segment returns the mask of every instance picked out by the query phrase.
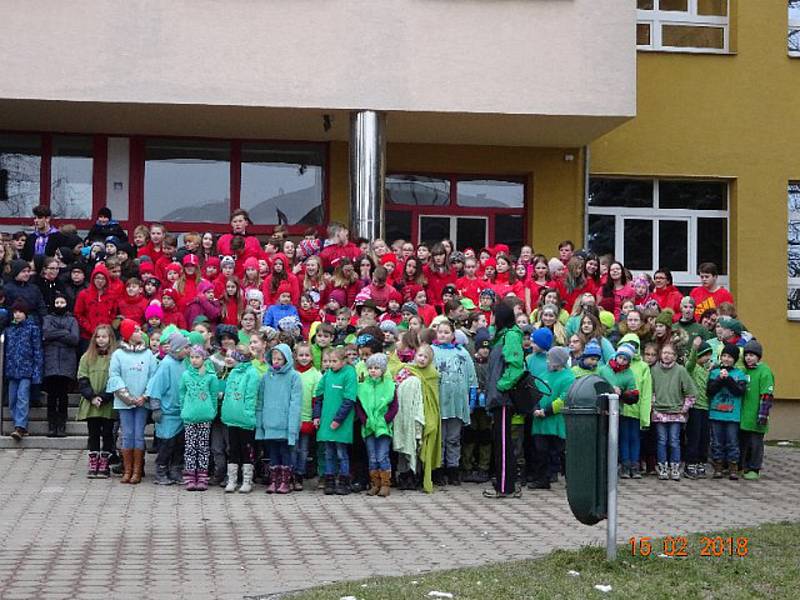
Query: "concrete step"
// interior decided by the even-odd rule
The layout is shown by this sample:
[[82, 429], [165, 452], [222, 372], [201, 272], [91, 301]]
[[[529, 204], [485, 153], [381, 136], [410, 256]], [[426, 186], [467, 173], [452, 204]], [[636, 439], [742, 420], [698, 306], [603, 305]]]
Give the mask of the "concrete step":
[[89, 438], [85, 435], [76, 435], [64, 438], [49, 438], [44, 436], [34, 435], [27, 436], [18, 442], [4, 434], [0, 439], [0, 450], [13, 449], [37, 449], [60, 450], [83, 450], [87, 448]]
[[[85, 437], [88, 433], [86, 421], [79, 421], [69, 420], [66, 425], [66, 432], [67, 436], [72, 436]], [[31, 419], [28, 423], [28, 431], [31, 436], [45, 436], [48, 432], [48, 424], [46, 420], [35, 420]], [[13, 422], [5, 412], [2, 424], [2, 435], [9, 435], [14, 429]], [[154, 426], [150, 424], [145, 427], [145, 436], [152, 436], [154, 432]]]
[[[29, 421], [47, 421], [47, 407], [33, 407], [29, 409]], [[74, 420], [78, 411], [78, 407], [74, 406], [70, 406], [68, 409], [68, 420]], [[3, 412], [3, 420], [6, 421], [10, 420], [9, 412], [7, 407], [4, 407]]]

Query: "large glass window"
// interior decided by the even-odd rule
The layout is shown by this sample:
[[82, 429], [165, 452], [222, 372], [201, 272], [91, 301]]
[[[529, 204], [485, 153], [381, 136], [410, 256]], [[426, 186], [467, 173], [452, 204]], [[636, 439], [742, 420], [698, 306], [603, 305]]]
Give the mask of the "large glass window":
[[227, 222], [230, 212], [230, 143], [218, 142], [152, 139], [145, 142], [144, 215], [146, 221]]
[[324, 193], [324, 152], [320, 146], [288, 145], [284, 146], [244, 143], [241, 152], [241, 184], [240, 207], [249, 211], [252, 220], [257, 224], [319, 225], [324, 221], [323, 201]]
[[633, 179], [592, 177], [589, 184], [588, 207], [587, 248], [598, 254], [612, 254], [633, 271], [652, 272], [661, 267], [672, 270], [676, 285], [696, 284], [696, 268], [702, 262], [713, 262], [719, 266], [722, 284], [727, 282], [728, 256], [728, 184], [719, 180], [695, 180]]
[[660, 50], [684, 52], [703, 52], [720, 53], [729, 51], [729, 0], [637, 0], [637, 48], [644, 50]]
[[788, 30], [787, 43], [788, 55], [796, 57], [800, 57], [800, 0], [788, 0]]
[[32, 208], [40, 203], [41, 155], [41, 136], [15, 135], [4, 135], [0, 137], [0, 217], [30, 217]]
[[417, 175], [388, 175], [385, 181], [385, 189], [386, 201], [392, 204], [414, 206], [444, 206], [450, 203], [450, 183], [447, 179]]
[[52, 142], [50, 207], [54, 217], [68, 219], [90, 219], [92, 215], [93, 183], [93, 139], [88, 136], [54, 136]]
[[787, 247], [788, 277], [787, 300], [787, 314], [789, 319], [800, 320], [800, 182], [790, 182], [788, 186], [788, 228]]
[[524, 208], [524, 184], [514, 181], [490, 180], [459, 180], [457, 184], [457, 202], [458, 206], [483, 208], [487, 207], [500, 208]]

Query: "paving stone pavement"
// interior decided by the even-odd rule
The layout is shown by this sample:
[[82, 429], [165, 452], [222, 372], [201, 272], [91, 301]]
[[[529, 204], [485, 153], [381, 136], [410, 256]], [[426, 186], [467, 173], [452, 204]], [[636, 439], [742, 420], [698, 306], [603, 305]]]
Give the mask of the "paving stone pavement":
[[[284, 496], [266, 496], [262, 486], [249, 495], [225, 494], [218, 488], [201, 494], [152, 484], [148, 479], [138, 486], [120, 485], [118, 480], [87, 480], [84, 476], [85, 452], [28, 449], [0, 451], [0, 599], [37, 598], [242, 598], [264, 596], [344, 579], [406, 574], [539, 556], [555, 549], [605, 543], [605, 525], [583, 526], [572, 518], [561, 482], [551, 491], [525, 492], [521, 500], [490, 501], [481, 497], [482, 486], [468, 484], [427, 494], [394, 491], [389, 499], [356, 495], [340, 497], [309, 490]], [[800, 518], [800, 451], [769, 447], [761, 482], [700, 481], [660, 482], [653, 479], [622, 481], [619, 494], [620, 542], [634, 535], [671, 535]]]

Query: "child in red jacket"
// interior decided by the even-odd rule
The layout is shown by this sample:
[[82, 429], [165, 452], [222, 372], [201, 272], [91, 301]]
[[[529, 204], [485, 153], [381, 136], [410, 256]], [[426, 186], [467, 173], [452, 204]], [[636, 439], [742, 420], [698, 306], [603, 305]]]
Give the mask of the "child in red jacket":
[[144, 324], [145, 316], [145, 311], [149, 301], [144, 297], [142, 282], [137, 278], [130, 278], [125, 284], [125, 292], [118, 300], [118, 306], [119, 314], [124, 318], [131, 319], [141, 326]]
[[180, 297], [177, 291], [171, 288], [164, 288], [161, 293], [161, 302], [163, 314], [162, 323], [164, 327], [173, 324], [180, 329], [187, 329], [186, 321], [184, 315], [179, 307], [180, 301]]

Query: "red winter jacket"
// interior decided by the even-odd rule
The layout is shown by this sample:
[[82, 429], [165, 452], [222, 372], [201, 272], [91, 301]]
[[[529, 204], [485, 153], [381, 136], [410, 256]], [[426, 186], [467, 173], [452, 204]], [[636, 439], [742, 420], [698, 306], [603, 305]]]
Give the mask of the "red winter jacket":
[[662, 310], [669, 309], [674, 311], [673, 321], [677, 322], [681, 317], [680, 304], [683, 296], [679, 290], [674, 285], [668, 285], [661, 289], [657, 288], [650, 294], [650, 298], [654, 299]]
[[118, 297], [118, 314], [125, 318], [133, 320], [142, 326], [144, 323], [144, 314], [148, 304], [148, 300], [141, 294], [135, 297], [131, 297], [126, 292], [122, 296]]
[[80, 327], [80, 335], [82, 339], [90, 339], [97, 326], [103, 324], [110, 325], [118, 313], [116, 296], [107, 287], [102, 290], [98, 290], [94, 283], [94, 275], [101, 274], [105, 276], [108, 283], [111, 279], [109, 273], [105, 265], [101, 263], [94, 268], [90, 281], [89, 287], [81, 291], [76, 298], [74, 314]]
[[163, 317], [162, 320], [162, 325], [165, 329], [169, 325], [173, 324], [180, 329], [187, 329], [186, 324], [186, 320], [182, 311], [176, 306], [170, 309], [165, 308], [162, 304]]
[[424, 265], [423, 271], [428, 283], [426, 287], [427, 297], [428, 303], [436, 307], [442, 307], [442, 292], [445, 286], [449, 284], [455, 285], [457, 280], [455, 273], [451, 270], [445, 273], [441, 273], [437, 271], [433, 271], [429, 265]]
[[355, 262], [361, 254], [359, 248], [351, 242], [349, 242], [343, 246], [336, 244], [332, 244], [325, 246], [319, 255], [322, 260], [324, 269], [329, 270], [334, 269], [343, 258], [348, 258]]

